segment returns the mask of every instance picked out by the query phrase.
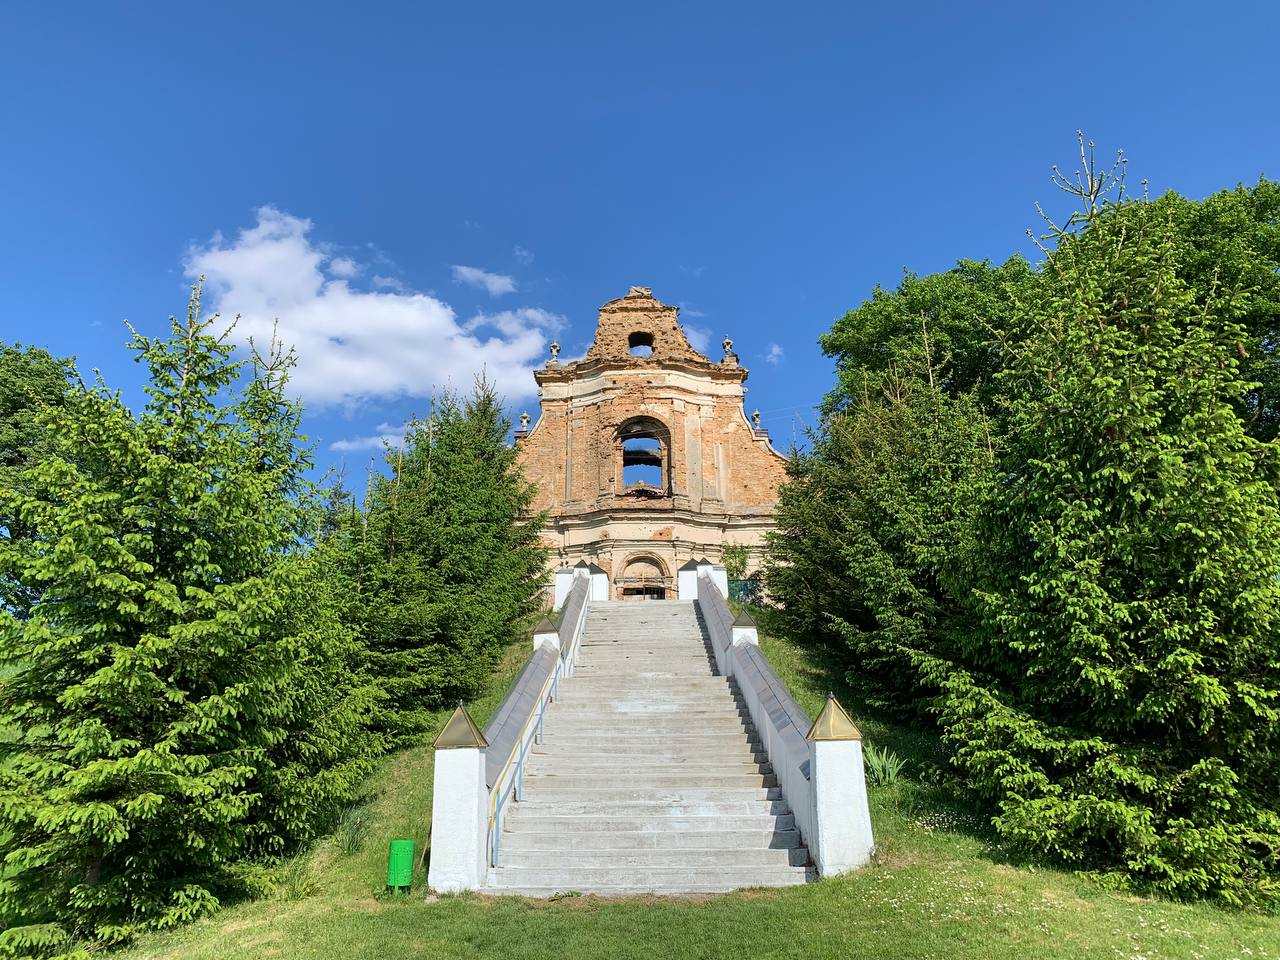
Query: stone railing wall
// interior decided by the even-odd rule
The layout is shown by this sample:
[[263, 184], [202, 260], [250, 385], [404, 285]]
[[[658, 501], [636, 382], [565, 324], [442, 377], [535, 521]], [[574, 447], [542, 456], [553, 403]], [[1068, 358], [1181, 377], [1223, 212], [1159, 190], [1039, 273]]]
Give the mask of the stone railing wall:
[[540, 741], [545, 708], [557, 695], [559, 681], [574, 671], [593, 583], [590, 573], [583, 567], [566, 586], [558, 624], [542, 623], [533, 632], [533, 652], [500, 704], [479, 741], [463, 746], [437, 746], [428, 886], [443, 892], [479, 889], [490, 866], [498, 862], [504, 806], [512, 798], [519, 799], [526, 755], [533, 744]]
[[827, 739], [797, 704], [759, 649], [757, 629], [749, 618], [736, 618], [728, 604], [723, 586], [723, 569], [709, 564], [698, 569], [697, 603], [710, 638], [719, 674], [734, 678], [801, 834], [822, 874], [838, 873], [868, 863], [874, 850], [867, 800], [860, 738]]

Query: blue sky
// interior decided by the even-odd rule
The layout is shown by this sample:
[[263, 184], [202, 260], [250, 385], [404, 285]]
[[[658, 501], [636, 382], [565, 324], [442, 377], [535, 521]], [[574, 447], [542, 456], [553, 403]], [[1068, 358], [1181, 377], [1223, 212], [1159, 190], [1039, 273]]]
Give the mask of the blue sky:
[[448, 380], [465, 386], [480, 364], [497, 377], [514, 413], [537, 410], [530, 370], [555, 336], [569, 358], [586, 349], [598, 305], [639, 284], [683, 308], [682, 319], [717, 359], [726, 333], [751, 371], [748, 399], [784, 446], [829, 385], [832, 370], [815, 343], [835, 318], [908, 269], [935, 272], [961, 257], [1002, 259], [1027, 247], [1035, 200], [1061, 209], [1048, 178], [1051, 163], [1073, 168], [1074, 130], [1082, 125], [1103, 149], [1126, 148], [1132, 176], [1194, 196], [1277, 172], [1280, 149], [1280, 9], [1273, 4], [660, 4], [231, 3], [192, 5], [138, 3], [0, 5], [0, 338], [43, 345], [139, 396], [122, 320], [154, 333], [183, 306], [190, 275], [206, 272], [212, 305], [245, 316], [241, 332], [267, 330], [274, 316], [302, 351], [297, 381], [320, 460], [362, 475], [372, 447]]

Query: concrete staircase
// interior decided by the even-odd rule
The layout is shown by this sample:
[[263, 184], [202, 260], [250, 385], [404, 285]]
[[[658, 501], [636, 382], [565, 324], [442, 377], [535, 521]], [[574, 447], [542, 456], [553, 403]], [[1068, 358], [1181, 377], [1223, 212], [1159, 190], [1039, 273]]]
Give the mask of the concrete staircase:
[[571, 891], [608, 895], [713, 893], [745, 887], [799, 884], [810, 878], [809, 858], [743, 705], [727, 679], [715, 675], [704, 628], [692, 601], [591, 602], [576, 676], [561, 682], [558, 700], [547, 709], [543, 744], [535, 747], [526, 768], [521, 801], [507, 807], [498, 866], [490, 871], [487, 887], [492, 891], [544, 896]]

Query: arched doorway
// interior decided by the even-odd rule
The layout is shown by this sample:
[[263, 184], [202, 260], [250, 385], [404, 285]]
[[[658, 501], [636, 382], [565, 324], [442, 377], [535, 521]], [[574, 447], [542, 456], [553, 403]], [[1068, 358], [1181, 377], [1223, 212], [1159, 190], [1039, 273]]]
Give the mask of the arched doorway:
[[620, 576], [614, 579], [620, 600], [665, 600], [670, 584], [664, 568], [657, 558], [646, 555], [630, 558], [624, 566]]

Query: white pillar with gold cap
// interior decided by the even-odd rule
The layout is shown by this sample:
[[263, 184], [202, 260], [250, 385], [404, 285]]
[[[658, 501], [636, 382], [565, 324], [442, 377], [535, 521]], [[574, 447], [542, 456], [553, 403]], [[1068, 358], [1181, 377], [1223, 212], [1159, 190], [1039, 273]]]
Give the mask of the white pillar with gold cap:
[[428, 887], [438, 892], [455, 892], [480, 889], [487, 871], [487, 820], [488, 790], [485, 777], [485, 752], [488, 742], [460, 702], [434, 743], [435, 759], [432, 819], [429, 854]]
[[827, 877], [866, 865], [873, 855], [874, 847], [867, 797], [860, 732], [831, 693], [806, 737], [810, 748], [810, 775], [814, 807], [815, 837], [806, 839], [820, 874]]

